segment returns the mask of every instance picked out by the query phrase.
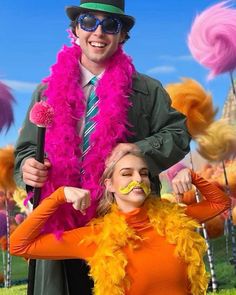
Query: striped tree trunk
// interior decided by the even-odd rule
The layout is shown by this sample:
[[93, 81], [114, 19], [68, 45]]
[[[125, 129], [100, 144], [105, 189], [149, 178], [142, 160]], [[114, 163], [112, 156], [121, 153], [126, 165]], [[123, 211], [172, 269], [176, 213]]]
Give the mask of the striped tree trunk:
[[235, 226], [233, 225], [232, 214], [232, 210], [230, 210], [230, 215], [228, 219], [227, 218], [228, 235], [228, 239], [230, 238], [231, 241], [232, 255], [233, 256], [229, 255], [228, 254], [228, 258], [231, 264], [234, 266], [235, 272], [236, 274], [236, 245], [235, 230]]
[[[229, 258], [230, 260], [230, 262], [234, 267], [236, 273], [236, 243], [235, 230], [235, 226], [233, 225], [232, 214], [232, 209], [231, 207], [229, 217], [227, 221], [228, 229], [229, 236], [231, 237], [232, 255], [233, 256]], [[222, 163], [224, 174], [225, 184], [226, 188], [226, 192], [229, 198], [231, 197], [231, 193], [228, 181], [227, 174], [224, 162], [223, 160]]]
[[6, 258], [6, 268], [4, 282], [4, 286], [7, 288], [11, 287], [11, 264], [10, 247], [10, 215], [8, 206], [7, 191], [5, 191], [5, 205], [6, 215], [7, 233], [7, 241]]
[[229, 228], [228, 223], [228, 219], [229, 218], [225, 219], [224, 228], [225, 243], [226, 253], [226, 258], [228, 262], [229, 259]]
[[[210, 240], [207, 233], [206, 227], [204, 223], [202, 223], [202, 228], [203, 236], [206, 242], [207, 246], [207, 256], [210, 270], [211, 278], [211, 283], [212, 291], [215, 292], [217, 291], [218, 286], [216, 278], [214, 263], [214, 258], [212, 249], [210, 244]], [[196, 188], [195, 193], [195, 195], [197, 203], [201, 202], [200, 201], [200, 197], [199, 192]]]
[[6, 261], [5, 256], [5, 252], [2, 248], [2, 254], [3, 268], [4, 283], [5, 285], [6, 275], [7, 271], [6, 270], [6, 263], [5, 259]]
[[[203, 236], [206, 242], [207, 246], [207, 256], [210, 270], [211, 278], [211, 283], [212, 291], [215, 292], [217, 291], [218, 286], [216, 278], [215, 270], [214, 265], [214, 258], [210, 244], [210, 241], [207, 233], [205, 224], [203, 222], [202, 224], [202, 228]], [[200, 201], [200, 195], [198, 190], [196, 188], [195, 193], [195, 197], [198, 204]], [[190, 150], [190, 159], [192, 170], [194, 170], [193, 160], [192, 159], [192, 154]]]

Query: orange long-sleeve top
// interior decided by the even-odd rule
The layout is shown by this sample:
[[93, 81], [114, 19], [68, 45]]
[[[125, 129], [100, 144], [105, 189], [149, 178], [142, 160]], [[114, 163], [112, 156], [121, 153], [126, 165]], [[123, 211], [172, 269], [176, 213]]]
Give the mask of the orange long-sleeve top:
[[[150, 224], [145, 208], [143, 207], [134, 210], [128, 213], [121, 213], [125, 218], [130, 227], [134, 228], [143, 239], [142, 246], [134, 249], [127, 247], [123, 249], [126, 255], [128, 261], [127, 270], [128, 275], [131, 281], [131, 286], [126, 295], [142, 295], [146, 294], [151, 295], [185, 295], [190, 294], [185, 262], [174, 255], [175, 245], [169, 244], [165, 238], [157, 234], [157, 233]], [[94, 254], [97, 248], [96, 244], [87, 245], [79, 242], [86, 236], [90, 235], [94, 230], [90, 225], [65, 232], [59, 240], [55, 238], [54, 234], [47, 234], [41, 235], [40, 232], [48, 218], [54, 213], [61, 204], [65, 203], [64, 189], [60, 188], [43, 201], [33, 212], [14, 232], [11, 237], [10, 246], [11, 254], [28, 258], [57, 260], [64, 259], [74, 259], [79, 258], [86, 259]], [[186, 214], [196, 219], [201, 223], [217, 215], [230, 207], [230, 199], [218, 188], [192, 172], [192, 177], [193, 183], [206, 198], [202, 202], [190, 205], [186, 207]]]

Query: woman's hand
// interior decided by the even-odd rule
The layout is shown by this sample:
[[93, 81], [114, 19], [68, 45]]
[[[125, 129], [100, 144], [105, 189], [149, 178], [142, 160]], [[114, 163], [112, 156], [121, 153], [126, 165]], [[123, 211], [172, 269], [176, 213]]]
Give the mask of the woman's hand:
[[86, 209], [91, 205], [91, 201], [90, 192], [87, 190], [79, 188], [73, 187], [64, 187], [64, 192], [67, 203], [72, 203], [73, 208], [76, 210], [79, 210], [84, 216], [86, 213]]
[[191, 171], [189, 168], [185, 168], [181, 170], [177, 173], [177, 174], [172, 180], [172, 185], [174, 193], [177, 197], [192, 189], [192, 184]]

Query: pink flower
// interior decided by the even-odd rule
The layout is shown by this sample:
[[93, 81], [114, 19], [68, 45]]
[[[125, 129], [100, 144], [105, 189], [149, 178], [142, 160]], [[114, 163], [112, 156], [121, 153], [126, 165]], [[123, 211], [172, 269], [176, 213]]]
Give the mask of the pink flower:
[[236, 10], [229, 7], [230, 1], [224, 1], [212, 6], [201, 13], [202, 14], [197, 15], [194, 21], [188, 37], [188, 46], [194, 58], [202, 65], [210, 69], [209, 79], [213, 78], [217, 75], [225, 72], [232, 71], [236, 68]]

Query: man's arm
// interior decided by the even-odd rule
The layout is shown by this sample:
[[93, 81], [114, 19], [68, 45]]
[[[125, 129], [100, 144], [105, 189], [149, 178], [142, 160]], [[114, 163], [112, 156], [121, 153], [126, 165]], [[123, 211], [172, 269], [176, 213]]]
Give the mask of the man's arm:
[[29, 121], [29, 113], [31, 109], [36, 102], [40, 100], [42, 91], [45, 89], [45, 85], [39, 85], [33, 94], [31, 103], [29, 107], [28, 111], [17, 141], [15, 148], [15, 162], [14, 175], [17, 185], [25, 189], [25, 184], [23, 180], [22, 173], [22, 166], [24, 161], [28, 158], [33, 158], [35, 157], [37, 141], [37, 127]]
[[153, 110], [150, 119], [150, 136], [136, 142], [135, 143], [144, 154], [150, 166], [151, 171], [156, 174], [168, 168], [181, 160], [189, 151], [189, 143], [191, 138], [186, 127], [186, 120], [185, 116], [174, 109], [170, 106], [171, 102], [169, 97], [163, 88], [159, 87], [156, 94], [156, 99], [153, 105]]
[[133, 84], [133, 92], [130, 98], [132, 105], [129, 111], [129, 121], [132, 126], [131, 131], [134, 135], [129, 140], [129, 142], [134, 143], [141, 151], [144, 155], [148, 163], [152, 175], [156, 175], [178, 162], [189, 152], [189, 143], [191, 139], [186, 126], [186, 117], [171, 107], [171, 101], [169, 96], [162, 86], [160, 82], [145, 75], [138, 74], [134, 77]]

